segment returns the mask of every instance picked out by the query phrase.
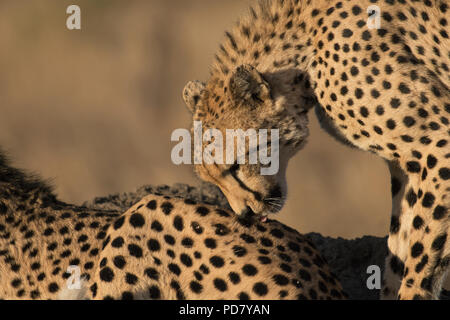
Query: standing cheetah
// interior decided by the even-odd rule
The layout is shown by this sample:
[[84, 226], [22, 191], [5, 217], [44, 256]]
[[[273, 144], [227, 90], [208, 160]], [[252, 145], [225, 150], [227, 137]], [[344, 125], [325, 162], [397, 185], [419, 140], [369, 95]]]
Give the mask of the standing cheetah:
[[[201, 178], [216, 184], [221, 188], [236, 214], [254, 213], [263, 215], [278, 211], [284, 203], [287, 189], [285, 175], [288, 160], [303, 147], [308, 134], [307, 111], [314, 107], [322, 128], [347, 145], [377, 154], [388, 162], [392, 179], [392, 216], [381, 298], [428, 299], [437, 298], [449, 267], [450, 255], [449, 223], [450, 155], [449, 151], [450, 73], [449, 7], [447, 0], [362, 0], [356, 1], [334, 0], [274, 0], [261, 2], [228, 33], [215, 58], [210, 78], [206, 84], [197, 81], [188, 83], [184, 90], [183, 97], [195, 120], [202, 121], [204, 128], [229, 129], [263, 128], [280, 130], [280, 171], [274, 176], [260, 176], [259, 165], [196, 165], [196, 171]], [[372, 10], [379, 13], [380, 28], [369, 28], [368, 14]]]
[[[57, 200], [49, 188], [40, 180], [31, 178], [20, 171], [8, 165], [0, 151], [0, 299], [56, 299], [60, 298], [103, 299], [340, 299], [347, 298], [339, 282], [331, 272], [320, 254], [306, 237], [276, 221], [271, 221], [263, 225], [240, 220], [233, 214], [215, 207], [198, 204], [192, 201], [157, 195], [148, 195], [124, 213], [116, 211], [97, 210], [65, 204]], [[67, 272], [69, 266], [78, 267], [82, 286], [73, 288], [67, 286], [71, 273]]]

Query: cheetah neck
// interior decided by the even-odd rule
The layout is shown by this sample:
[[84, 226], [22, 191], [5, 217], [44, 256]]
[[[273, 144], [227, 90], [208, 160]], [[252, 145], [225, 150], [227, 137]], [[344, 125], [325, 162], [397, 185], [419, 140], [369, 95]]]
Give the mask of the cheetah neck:
[[314, 29], [308, 25], [308, 19], [315, 15], [314, 11], [326, 5], [330, 5], [330, 1], [315, 0], [313, 5], [311, 0], [274, 0], [270, 1], [262, 1], [257, 9], [251, 8], [249, 15], [241, 19], [231, 31], [226, 33], [226, 38], [215, 57], [208, 89], [217, 94], [225, 87], [229, 80], [233, 71], [242, 64], [249, 64], [255, 67], [271, 85], [275, 97], [282, 97], [288, 100], [286, 104], [291, 114], [299, 114], [308, 110], [313, 106], [315, 99], [308, 72], [315, 53], [314, 44]]

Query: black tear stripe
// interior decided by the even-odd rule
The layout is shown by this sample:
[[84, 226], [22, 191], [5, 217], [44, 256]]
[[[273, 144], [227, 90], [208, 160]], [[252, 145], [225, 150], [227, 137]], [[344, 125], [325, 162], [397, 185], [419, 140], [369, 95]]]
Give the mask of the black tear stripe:
[[[263, 147], [266, 148], [264, 149], [271, 150], [271, 145], [272, 141], [269, 139], [267, 142], [267, 146]], [[260, 151], [262, 146], [259, 144], [258, 144], [255, 151], [258, 152]], [[250, 147], [248, 151], [247, 150], [245, 155], [248, 159], [250, 156]], [[267, 152], [266, 153], [267, 155]]]
[[[229, 175], [231, 175], [238, 183], [241, 188], [253, 194], [255, 198], [258, 202], [262, 200], [262, 195], [258, 192], [253, 190], [246, 185], [237, 175], [237, 173], [239, 169], [239, 164], [235, 163], [230, 167], [230, 168], [222, 172], [222, 176], [225, 177]], [[217, 167], [219, 166], [215, 164], [213, 164]]]

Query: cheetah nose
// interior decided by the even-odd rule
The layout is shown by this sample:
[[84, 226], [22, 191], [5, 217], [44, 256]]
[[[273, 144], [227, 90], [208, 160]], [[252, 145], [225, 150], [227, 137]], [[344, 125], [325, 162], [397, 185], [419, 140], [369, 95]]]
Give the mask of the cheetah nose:
[[255, 214], [252, 209], [248, 206], [246, 206], [246, 208], [241, 211], [240, 214], [239, 214], [242, 219], [248, 219], [255, 215]]

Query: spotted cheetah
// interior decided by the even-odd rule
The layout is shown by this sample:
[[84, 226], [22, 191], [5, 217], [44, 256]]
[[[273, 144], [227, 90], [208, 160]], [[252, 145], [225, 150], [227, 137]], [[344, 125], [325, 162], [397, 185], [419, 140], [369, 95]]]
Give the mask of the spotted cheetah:
[[[280, 129], [280, 171], [274, 176], [260, 176], [260, 165], [239, 164], [223, 165], [196, 164], [196, 171], [201, 178], [220, 186], [236, 214], [244, 215], [250, 212], [263, 215], [279, 211], [286, 199], [286, 167], [289, 159], [304, 146], [308, 133], [307, 112], [313, 108], [323, 128], [340, 142], [378, 155], [387, 161], [392, 179], [392, 216], [381, 298], [389, 299], [433, 299], [438, 297], [442, 283], [449, 268], [450, 254], [449, 225], [450, 155], [449, 151], [450, 75], [449, 9], [447, 0], [365, 0], [355, 1], [333, 0], [274, 0], [261, 2], [229, 32], [215, 57], [207, 84], [198, 81], [188, 82], [182, 96], [196, 121], [201, 121], [204, 128], [229, 129]], [[379, 18], [379, 28], [373, 28], [373, 18]]]
[[[347, 297], [335, 276], [331, 273], [327, 264], [309, 240], [294, 230], [276, 221], [270, 221], [264, 224], [239, 219], [232, 213], [216, 207], [200, 204], [191, 201], [159, 195], [148, 195], [124, 213], [116, 211], [98, 210], [66, 204], [58, 200], [46, 184], [10, 166], [0, 152], [0, 299], [66, 299], [70, 298], [87, 299], [343, 299]], [[80, 288], [72, 273], [74, 267], [79, 269]]]

